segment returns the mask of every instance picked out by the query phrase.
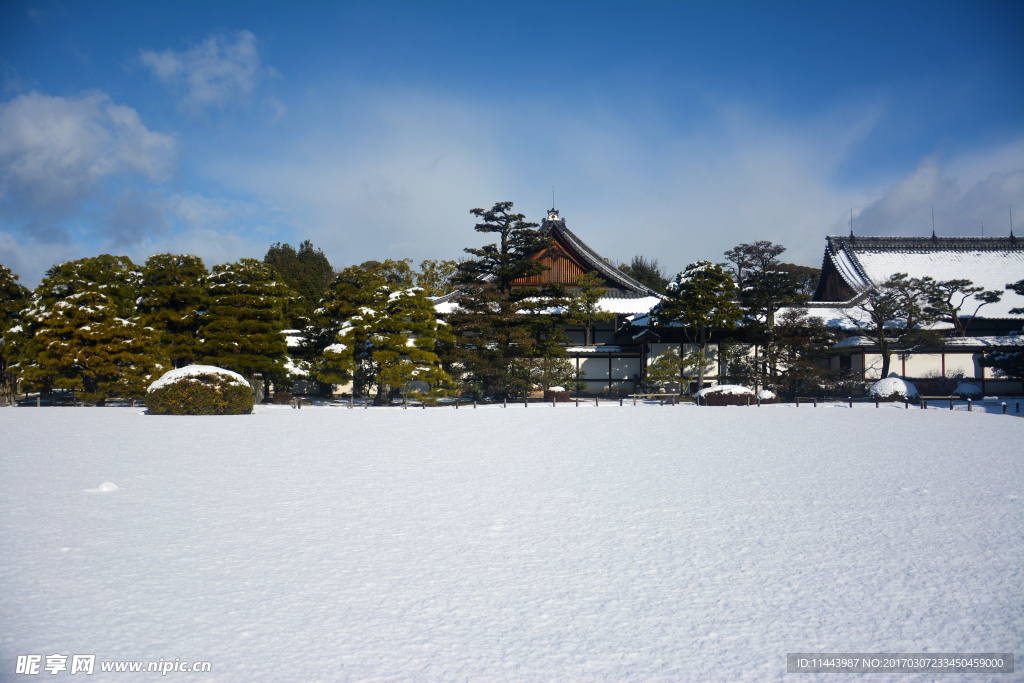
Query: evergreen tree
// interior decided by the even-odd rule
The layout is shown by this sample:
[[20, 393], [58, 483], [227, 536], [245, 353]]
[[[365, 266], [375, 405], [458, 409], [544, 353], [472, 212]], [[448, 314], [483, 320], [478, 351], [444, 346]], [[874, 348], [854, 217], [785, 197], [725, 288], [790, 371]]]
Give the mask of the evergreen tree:
[[552, 240], [536, 230], [539, 224], [526, 222], [523, 214], [511, 213], [513, 202], [498, 202], [489, 210], [474, 208], [469, 213], [483, 220], [474, 226], [475, 231], [485, 233], [496, 233], [499, 239], [498, 243], [486, 245], [480, 249], [467, 248], [463, 250], [477, 258], [460, 263], [460, 279], [464, 281], [485, 281], [491, 283], [503, 294], [511, 294], [513, 282], [520, 278], [539, 274], [546, 270], [544, 266], [529, 257], [552, 245]]
[[198, 313], [202, 305], [204, 286], [203, 278], [208, 274], [200, 257], [188, 255], [160, 254], [150, 257], [143, 268], [139, 300], [137, 309], [143, 323], [156, 331], [162, 352], [175, 368], [191, 364], [195, 353], [196, 337], [199, 327]]
[[40, 305], [47, 308], [56, 302], [85, 291], [95, 291], [104, 293], [113, 305], [117, 316], [126, 319], [135, 315], [142, 275], [139, 268], [126, 256], [103, 255], [61, 263], [50, 268], [36, 292]]
[[602, 310], [599, 305], [599, 300], [606, 290], [600, 286], [604, 280], [597, 274], [592, 272], [581, 276], [577, 279], [578, 291], [568, 303], [568, 320], [570, 324], [583, 326], [585, 331], [584, 345], [590, 346], [593, 338], [593, 333], [598, 323], [614, 321], [614, 314]]
[[456, 336], [455, 342], [446, 348], [445, 366], [457, 374], [463, 390], [475, 396], [507, 397], [525, 395], [532, 386], [532, 359], [566, 354], [558, 344], [561, 333], [554, 318], [545, 316], [564, 303], [564, 288], [513, 288], [514, 280], [542, 273], [546, 267], [530, 258], [552, 244], [552, 240], [536, 230], [539, 224], [527, 222], [522, 214], [511, 213], [512, 202], [498, 202], [491, 210], [472, 209], [470, 213], [482, 220], [473, 227], [478, 232], [497, 234], [499, 242], [477, 249], [469, 248], [464, 250], [476, 258], [460, 262], [457, 279], [460, 293], [457, 309], [448, 317]]
[[262, 383], [256, 381], [255, 376], [261, 374], [264, 382], [284, 377], [287, 346], [283, 331], [285, 324], [282, 301], [288, 290], [271, 267], [255, 259], [242, 259], [238, 262], [215, 266], [210, 274], [203, 279], [204, 294], [196, 356], [198, 362], [232, 370], [246, 377], [252, 385], [258, 401], [263, 396]]
[[17, 347], [22, 327], [24, 313], [29, 307], [32, 301], [32, 292], [18, 282], [19, 276], [0, 264], [0, 397], [6, 403], [14, 400], [18, 382]]
[[[1024, 378], [1024, 352], [996, 352], [985, 355], [982, 359], [981, 364], [987, 367], [992, 367], [1009, 377], [1018, 378]], [[1006, 285], [1006, 289], [1014, 292], [1019, 295], [1024, 296], [1024, 278], [1014, 283]], [[1009, 310], [1010, 315], [1024, 315], [1024, 308], [1016, 307]]]
[[452, 382], [441, 367], [436, 348], [438, 341], [451, 340], [451, 335], [446, 324], [438, 320], [432, 302], [420, 288], [410, 286], [407, 261], [370, 262], [344, 269], [332, 282], [317, 312], [317, 322], [309, 336], [321, 348], [313, 350], [310, 375], [322, 383], [339, 383], [352, 379], [355, 396], [365, 396], [372, 386], [377, 388], [377, 402], [384, 403], [400, 392], [420, 397], [423, 393], [415, 383], [426, 385], [426, 395], [432, 398], [444, 394]]
[[102, 255], [59, 264], [49, 269], [35, 293], [35, 305], [26, 311], [24, 323], [16, 343], [24, 382], [28, 389], [46, 391], [56, 388], [75, 390], [83, 400], [101, 402], [110, 397], [136, 398], [144, 395], [147, 381], [153, 373], [165, 367], [152, 334], [134, 315], [141, 277], [136, 266], [125, 256]]
[[920, 287], [920, 282], [909, 278], [906, 273], [896, 273], [884, 282], [861, 293], [863, 297], [849, 309], [838, 309], [840, 313], [851, 326], [872, 339], [879, 349], [882, 360], [882, 378], [888, 377], [892, 352], [895, 344], [904, 353], [909, 353], [917, 347], [941, 343], [940, 334], [924, 328], [937, 319], [934, 311], [929, 309], [925, 292]]
[[687, 266], [668, 287], [666, 299], [658, 303], [651, 311], [652, 322], [658, 326], [679, 325], [690, 343], [697, 344], [698, 389], [702, 388], [707, 360], [707, 347], [713, 331], [733, 329], [742, 316], [742, 312], [734, 300], [736, 287], [732, 280], [719, 265], [704, 261], [698, 261]]
[[[963, 279], [936, 281], [929, 276], [912, 281], [925, 297], [925, 311], [936, 319], [947, 319], [953, 326], [956, 334], [964, 338], [970, 324], [984, 306], [1001, 301], [1002, 291], [987, 291], [983, 286], [975, 286], [971, 280]], [[977, 305], [970, 315], [961, 315], [961, 311], [968, 298], [973, 298]]]
[[26, 313], [34, 332], [31, 339], [32, 357], [24, 366], [23, 377], [28, 387], [41, 391], [54, 388], [74, 390], [80, 400], [101, 403], [110, 398], [144, 398], [148, 386], [167, 367], [156, 355], [156, 336], [151, 328], [143, 327], [136, 318], [119, 318], [114, 300], [104, 292], [85, 290], [68, 296], [51, 304], [45, 311], [41, 306]]
[[664, 294], [670, 281], [663, 271], [657, 259], [648, 259], [641, 255], [633, 256], [631, 264], [620, 264], [619, 269], [634, 280], [649, 287], [659, 293]]
[[273, 267], [283, 281], [294, 294], [286, 306], [289, 326], [294, 329], [302, 329], [309, 321], [310, 317], [334, 276], [334, 270], [322, 250], [315, 248], [310, 240], [304, 240], [297, 251], [289, 244], [273, 243], [264, 258], [264, 263]]

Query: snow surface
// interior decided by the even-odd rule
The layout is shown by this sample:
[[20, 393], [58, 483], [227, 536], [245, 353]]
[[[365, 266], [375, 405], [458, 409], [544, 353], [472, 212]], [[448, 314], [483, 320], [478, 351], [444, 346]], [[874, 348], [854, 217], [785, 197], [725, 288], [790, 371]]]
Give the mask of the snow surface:
[[703, 397], [711, 393], [717, 393], [735, 395], [754, 395], [753, 390], [747, 387], [739, 385], [716, 385], [704, 388], [695, 393], [695, 397]]
[[868, 392], [871, 397], [888, 398], [895, 395], [909, 398], [913, 398], [919, 396], [919, 392], [913, 384], [902, 379], [894, 377], [887, 377], [873, 384]]
[[205, 374], [220, 375], [229, 379], [231, 384], [245, 386], [250, 386], [247, 380], [241, 375], [232, 371], [215, 366], [203, 365], [191, 365], [171, 370], [164, 374], [149, 386], [148, 393], [182, 380], [195, 381], [190, 379]]
[[[213, 662], [210, 674], [172, 673], [174, 681], [557, 680], [787, 681], [786, 652], [1024, 652], [1024, 465], [1020, 457], [1024, 420], [973, 410], [905, 410], [902, 405], [707, 407], [603, 405], [359, 410], [262, 406], [247, 416], [149, 416], [134, 408], [0, 409], [4, 454], [0, 462], [0, 679], [12, 678], [17, 654], [97, 654], [97, 670], [88, 681], [124, 681], [132, 676], [99, 673], [99, 661], [174, 659]], [[872, 675], [870, 681], [1020, 681], [1020, 674], [974, 676]], [[101, 481], [116, 482], [119, 490], [101, 495], [83, 491]], [[835, 681], [835, 676], [802, 674], [799, 681]]]

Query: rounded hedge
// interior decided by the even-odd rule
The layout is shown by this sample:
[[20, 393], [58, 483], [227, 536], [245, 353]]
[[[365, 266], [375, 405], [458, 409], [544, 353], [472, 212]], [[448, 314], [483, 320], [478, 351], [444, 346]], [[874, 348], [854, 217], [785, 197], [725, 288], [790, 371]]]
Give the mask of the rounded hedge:
[[253, 411], [254, 401], [251, 387], [241, 376], [229, 371], [211, 366], [190, 366], [171, 371], [150, 386], [146, 401], [149, 415], [228, 415], [249, 414]]

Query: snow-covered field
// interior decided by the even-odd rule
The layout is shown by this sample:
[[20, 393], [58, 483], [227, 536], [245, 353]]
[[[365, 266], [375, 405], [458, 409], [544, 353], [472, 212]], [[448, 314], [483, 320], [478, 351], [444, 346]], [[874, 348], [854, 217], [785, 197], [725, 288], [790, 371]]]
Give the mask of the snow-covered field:
[[[896, 406], [715, 408], [566, 404], [429, 410], [259, 407], [251, 417], [156, 417], [131, 408], [0, 409], [0, 680], [54, 680], [70, 674], [14, 675], [17, 655], [97, 655], [93, 680], [153, 679], [157, 674], [100, 673], [102, 661], [210, 661], [210, 673], [167, 673], [167, 681], [431, 680], [650, 680], [705, 681], [833, 680], [835, 676], [785, 673], [788, 652], [1024, 652], [1024, 420], [1009, 416]], [[965, 680], [962, 676], [870, 675], [870, 681]], [[976, 675], [976, 681], [1022, 680], [1018, 673]]]

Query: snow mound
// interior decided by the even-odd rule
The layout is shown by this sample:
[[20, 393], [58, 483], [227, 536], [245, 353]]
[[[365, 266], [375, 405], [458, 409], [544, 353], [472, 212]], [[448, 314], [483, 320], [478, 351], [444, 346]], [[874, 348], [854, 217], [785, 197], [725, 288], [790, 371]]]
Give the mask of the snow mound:
[[982, 392], [979, 387], [973, 384], [960, 382], [953, 393], [959, 395], [980, 395]]
[[563, 392], [567, 390], [564, 387], [560, 386], [553, 386], [549, 388], [549, 391], [554, 392]]
[[105, 492], [111, 492], [119, 490], [118, 486], [111, 482], [105, 482], [100, 485], [96, 488], [92, 489], [86, 489], [86, 492], [96, 493]]
[[703, 397], [711, 393], [715, 393], [739, 395], [754, 395], [753, 390], [747, 387], [739, 385], [717, 385], [702, 389], [696, 393], [696, 397]]
[[191, 365], [171, 370], [163, 375], [149, 386], [147, 393], [151, 393], [158, 389], [163, 388], [179, 381], [197, 381], [190, 378], [202, 375], [219, 375], [228, 379], [230, 384], [242, 386], [250, 386], [247, 380], [241, 375], [232, 371], [214, 366], [202, 365]]
[[894, 377], [890, 377], [881, 380], [872, 385], [869, 393], [871, 397], [878, 398], [889, 398], [895, 396], [900, 396], [906, 398], [913, 398], [919, 396], [919, 392], [913, 384], [902, 379]]
[[757, 398], [762, 401], [767, 400], [774, 400], [777, 396], [775, 393], [769, 390], [765, 389], [757, 393]]

